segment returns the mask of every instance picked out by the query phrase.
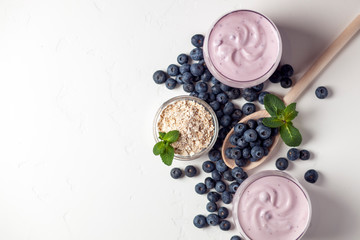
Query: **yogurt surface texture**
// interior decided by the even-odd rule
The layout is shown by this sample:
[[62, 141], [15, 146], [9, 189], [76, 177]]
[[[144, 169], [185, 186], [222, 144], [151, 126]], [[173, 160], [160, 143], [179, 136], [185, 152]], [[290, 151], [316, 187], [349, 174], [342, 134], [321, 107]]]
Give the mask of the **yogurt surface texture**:
[[235, 197], [236, 205], [234, 209], [234, 219], [237, 225], [248, 238], [254, 240], [266, 239], [269, 240], [291, 240], [300, 239], [307, 228], [310, 220], [311, 208], [308, 198], [298, 184], [286, 177], [273, 175], [275, 176], [265, 176], [258, 179], [251, 183], [243, 190], [242, 194]]
[[281, 39], [278, 31], [275, 25], [267, 18], [261, 14], [250, 10], [239, 10], [230, 13], [224, 16], [217, 21], [207, 36], [204, 53], [206, 62], [208, 66], [210, 65], [209, 69], [216, 78], [226, 84], [235, 87], [248, 87], [247, 84], [254, 85], [266, 80], [275, 70], [281, 58]]

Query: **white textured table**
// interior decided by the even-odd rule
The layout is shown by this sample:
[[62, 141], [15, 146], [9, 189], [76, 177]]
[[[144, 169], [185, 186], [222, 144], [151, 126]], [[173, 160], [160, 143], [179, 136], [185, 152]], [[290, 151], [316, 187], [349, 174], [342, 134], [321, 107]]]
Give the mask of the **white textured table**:
[[[0, 4], [0, 179], [0, 240], [43, 240], [182, 239], [227, 239], [236, 234], [235, 228], [225, 233], [215, 226], [200, 230], [193, 226], [192, 221], [195, 214], [206, 214], [206, 197], [194, 193], [194, 185], [205, 178], [205, 173], [191, 179], [172, 180], [169, 175], [169, 168], [153, 155], [152, 119], [157, 109], [164, 100], [183, 93], [181, 88], [171, 91], [153, 83], [152, 75], [155, 70], [164, 69], [171, 63], [176, 63], [177, 54], [191, 51], [190, 37], [196, 33], [205, 33], [216, 18], [229, 11], [242, 8], [253, 9], [266, 14], [279, 26], [284, 42], [283, 62], [292, 64], [296, 72], [294, 79], [298, 79], [311, 63], [360, 11], [359, 0], [337, 1], [286, 1], [246, 0], [208, 1], [204, 0], [182, 1], [132, 1], [80, 0], [48, 1], [2, 0]], [[308, 162], [292, 162], [287, 172], [298, 178], [308, 191], [313, 203], [313, 222], [304, 239], [339, 239], [354, 240], [360, 237], [359, 144], [360, 129], [357, 125], [360, 114], [358, 107], [360, 83], [358, 74], [360, 57], [360, 37], [358, 33], [349, 44], [298, 101], [299, 116], [295, 122], [305, 138], [301, 147], [310, 150], [313, 156]], [[303, 173], [310, 168], [316, 168], [320, 174], [319, 181], [313, 185], [303, 181]], [[332, 92], [327, 100], [315, 99], [314, 90], [319, 85], [326, 85]], [[248, 174], [267, 169], [275, 169], [274, 158]], [[275, 157], [285, 156], [288, 147], [282, 144]], [[183, 168], [189, 163], [176, 161], [173, 165]], [[199, 167], [206, 157], [190, 162]], [[283, 93], [277, 86], [271, 85], [268, 90]]]

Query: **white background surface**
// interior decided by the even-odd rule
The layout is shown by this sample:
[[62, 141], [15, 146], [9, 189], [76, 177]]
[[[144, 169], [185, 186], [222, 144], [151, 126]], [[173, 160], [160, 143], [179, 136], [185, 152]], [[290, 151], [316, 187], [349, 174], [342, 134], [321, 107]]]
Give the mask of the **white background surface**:
[[[115, 1], [85, 0], [41, 1], [1, 0], [0, 6], [0, 240], [43, 240], [188, 239], [228, 239], [236, 233], [235, 229], [225, 233], [216, 227], [199, 230], [191, 223], [195, 214], [205, 214], [206, 197], [194, 193], [194, 185], [207, 177], [204, 173], [193, 179], [172, 180], [169, 175], [169, 168], [153, 155], [152, 119], [157, 109], [166, 99], [183, 93], [182, 88], [172, 91], [153, 83], [152, 74], [156, 69], [165, 69], [171, 63], [176, 63], [177, 54], [191, 51], [190, 39], [193, 34], [206, 32], [213, 21], [226, 12], [242, 8], [254, 9], [268, 16], [278, 25], [284, 41], [283, 62], [292, 64], [296, 72], [294, 79], [298, 79], [312, 62], [360, 11], [359, 0], [335, 1], [268, 1], [264, 0], [240, 1], [175, 0], [171, 1]], [[311, 150], [312, 158], [306, 162], [293, 162], [287, 172], [296, 177], [307, 188], [313, 203], [313, 222], [304, 239], [360, 239], [359, 146], [358, 139], [360, 131], [357, 125], [360, 114], [358, 107], [360, 37], [358, 33], [349, 44], [298, 101], [299, 116], [294, 123], [303, 133], [303, 144], [299, 147]], [[316, 168], [320, 174], [319, 181], [313, 185], [303, 181], [303, 173], [310, 168]], [[315, 87], [321, 85], [327, 86], [331, 93], [327, 100], [318, 100], [314, 94]], [[251, 173], [266, 169], [276, 169], [272, 159]], [[288, 148], [282, 145], [275, 156], [284, 156]], [[189, 163], [176, 161], [173, 165], [183, 168]], [[206, 157], [190, 162], [199, 167]], [[273, 85], [267, 89], [286, 93]]]

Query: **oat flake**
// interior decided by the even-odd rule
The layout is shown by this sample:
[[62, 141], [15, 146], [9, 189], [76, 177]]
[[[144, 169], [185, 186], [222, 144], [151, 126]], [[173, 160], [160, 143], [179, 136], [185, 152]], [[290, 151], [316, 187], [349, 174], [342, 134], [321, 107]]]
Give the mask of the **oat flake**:
[[185, 156], [188, 155], [192, 156], [207, 147], [210, 143], [214, 134], [214, 125], [211, 114], [200, 104], [191, 100], [181, 100], [169, 105], [161, 112], [158, 123], [158, 132], [167, 132], [173, 130], [178, 130], [180, 134], [178, 141], [172, 144], [176, 154]]

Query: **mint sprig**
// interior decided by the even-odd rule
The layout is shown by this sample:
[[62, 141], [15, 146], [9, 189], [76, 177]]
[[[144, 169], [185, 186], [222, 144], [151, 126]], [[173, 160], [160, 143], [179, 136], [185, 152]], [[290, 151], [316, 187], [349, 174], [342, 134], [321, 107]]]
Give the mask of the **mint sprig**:
[[271, 117], [265, 118], [263, 120], [263, 124], [271, 128], [280, 128], [280, 135], [285, 144], [292, 147], [295, 147], [300, 145], [302, 141], [302, 137], [299, 130], [293, 126], [292, 120], [299, 114], [296, 110], [296, 103], [292, 103], [286, 106], [282, 100], [276, 96], [272, 94], [267, 94], [264, 98], [264, 104], [265, 108]]
[[163, 141], [158, 142], [154, 145], [153, 150], [154, 155], [160, 155], [161, 158], [164, 163], [165, 164], [169, 166], [171, 165], [174, 157], [174, 148], [170, 145], [173, 143], [177, 141], [180, 135], [179, 131], [175, 130], [171, 131], [167, 133], [163, 132], [159, 132], [159, 139]]

